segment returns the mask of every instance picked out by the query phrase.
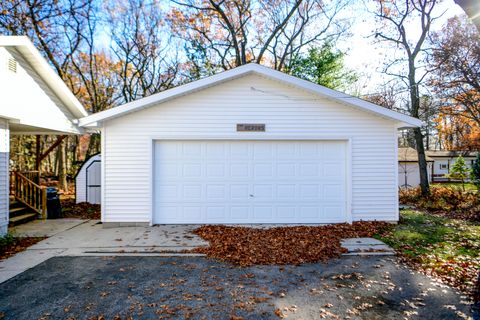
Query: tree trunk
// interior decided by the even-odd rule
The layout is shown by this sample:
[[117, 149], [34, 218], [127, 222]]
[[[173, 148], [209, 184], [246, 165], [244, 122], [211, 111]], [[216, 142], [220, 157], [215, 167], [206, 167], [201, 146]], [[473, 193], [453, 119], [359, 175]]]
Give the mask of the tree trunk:
[[428, 175], [428, 171], [423, 140], [423, 136], [421, 132], [421, 128], [414, 128], [414, 133], [417, 150], [419, 167], [420, 177], [420, 184], [422, 195], [427, 195], [430, 193], [429, 186]]
[[68, 187], [67, 180], [67, 165], [65, 148], [66, 142], [64, 141], [58, 146], [59, 154], [59, 188], [65, 191], [67, 191]]
[[[430, 194], [429, 185], [427, 167], [423, 137], [421, 130], [422, 129], [418, 127], [413, 129], [416, 147], [418, 158], [420, 178], [420, 184], [422, 195], [426, 196]], [[409, 88], [411, 107], [411, 115], [419, 120], [420, 100], [419, 89], [418, 85], [416, 81], [415, 71], [416, 71], [414, 63], [415, 63], [415, 57], [410, 55], [409, 60], [409, 76], [408, 76], [410, 88]]]
[[89, 143], [86, 155], [86, 159], [92, 155], [96, 154], [96, 153], [100, 152], [100, 135], [98, 134], [92, 134], [90, 137]]
[[78, 146], [79, 137], [78, 136], [74, 136], [69, 149], [70, 149], [71, 159], [71, 168], [77, 162]]
[[55, 157], [55, 161], [54, 172], [53, 172], [55, 176], [59, 176], [60, 174], [60, 152], [61, 154], [60, 149], [58, 146], [55, 152], [56, 153]]

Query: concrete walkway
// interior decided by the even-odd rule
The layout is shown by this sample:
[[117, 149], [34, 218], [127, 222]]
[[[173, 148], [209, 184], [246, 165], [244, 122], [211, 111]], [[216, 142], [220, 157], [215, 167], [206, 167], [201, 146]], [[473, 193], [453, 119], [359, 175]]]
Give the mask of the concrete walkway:
[[43, 220], [35, 220], [28, 223], [24, 224], [11, 228], [9, 228], [9, 232], [19, 237], [51, 237], [59, 233], [66, 231], [75, 227], [81, 224], [88, 222], [88, 220], [76, 219], [71, 219], [65, 218], [67, 219]]
[[[201, 256], [201, 254], [186, 253], [183, 251], [202, 246], [208, 246], [207, 242], [191, 232], [200, 225], [161, 225], [149, 227], [128, 227], [104, 228], [100, 222], [95, 220], [61, 219], [57, 220], [34, 221], [9, 230], [17, 236], [49, 237], [8, 259], [0, 261], [0, 283], [9, 279], [53, 257], [68, 256], [173, 256], [178, 255]], [[370, 238], [343, 239], [342, 245], [349, 250], [348, 255], [393, 255], [393, 250], [380, 241]]]
[[[0, 262], [0, 283], [9, 279], [53, 257], [66, 256], [164, 256], [185, 255], [182, 251], [209, 244], [191, 232], [198, 225], [165, 225], [149, 227], [131, 227], [103, 228], [101, 222], [94, 220], [60, 219], [58, 220], [34, 221], [9, 230], [17, 236], [49, 237], [48, 238], [7, 259]], [[187, 254], [194, 257], [200, 254]]]

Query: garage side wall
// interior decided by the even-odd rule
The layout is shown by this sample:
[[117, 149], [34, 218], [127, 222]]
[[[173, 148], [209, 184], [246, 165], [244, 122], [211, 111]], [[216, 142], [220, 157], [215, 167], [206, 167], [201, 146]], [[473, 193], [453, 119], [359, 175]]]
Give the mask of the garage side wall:
[[[152, 140], [164, 138], [187, 139], [193, 137], [197, 139], [217, 137], [261, 138], [278, 137], [301, 139], [327, 139], [332, 136], [350, 138], [352, 158], [351, 170], [352, 182], [351, 208], [353, 220], [379, 220], [398, 221], [397, 182], [398, 166], [396, 152], [397, 131], [394, 122], [284, 84], [258, 75], [249, 75], [244, 77], [169, 101], [104, 123], [104, 143], [102, 152], [104, 161], [103, 218], [104, 222], [150, 222], [152, 205]], [[236, 132], [236, 125], [240, 123], [261, 123], [266, 125], [266, 132]]]

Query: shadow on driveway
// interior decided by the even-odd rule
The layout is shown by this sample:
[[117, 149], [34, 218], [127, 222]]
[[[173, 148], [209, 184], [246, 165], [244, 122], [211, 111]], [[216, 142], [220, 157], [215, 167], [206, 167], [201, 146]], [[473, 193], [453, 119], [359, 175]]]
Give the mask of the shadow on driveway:
[[0, 319], [98, 319], [100, 315], [107, 319], [172, 319], [278, 319], [285, 316], [289, 319], [460, 319], [469, 314], [469, 306], [462, 302], [462, 297], [451, 289], [397, 264], [395, 259], [376, 256], [364, 257], [352, 256], [333, 260], [328, 263], [308, 264], [297, 266], [261, 266], [241, 268], [200, 257], [62, 257], [52, 258], [0, 285]]

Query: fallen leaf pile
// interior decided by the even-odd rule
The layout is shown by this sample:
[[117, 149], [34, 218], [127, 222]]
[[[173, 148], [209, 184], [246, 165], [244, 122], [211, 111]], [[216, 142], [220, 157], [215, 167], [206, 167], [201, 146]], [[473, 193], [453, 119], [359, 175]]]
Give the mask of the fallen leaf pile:
[[85, 202], [79, 203], [75, 203], [75, 199], [61, 199], [62, 213], [62, 217], [67, 218], [93, 219], [100, 219], [101, 215], [101, 206], [98, 204], [92, 204]]
[[27, 248], [46, 238], [44, 237], [20, 237], [16, 238], [12, 238], [12, 240], [7, 243], [0, 243], [0, 261], [14, 255], [19, 252], [23, 251]]
[[209, 257], [218, 259], [242, 266], [277, 264], [297, 264], [324, 261], [339, 256], [347, 250], [341, 246], [340, 240], [344, 238], [365, 237], [370, 237], [391, 226], [387, 223], [381, 222], [355, 222], [351, 224], [339, 224], [323, 226], [304, 226], [278, 227], [265, 229], [261, 228], [225, 226], [216, 225], [203, 226], [192, 231], [209, 242], [209, 247], [194, 248], [194, 252], [205, 254]]
[[399, 189], [399, 200], [401, 204], [411, 205], [429, 212], [429, 213], [453, 219], [458, 219], [468, 221], [480, 222], [480, 198], [477, 193], [470, 191], [463, 191], [459, 188], [443, 187], [436, 187], [431, 189], [429, 196], [423, 196], [419, 187], [417, 188]]

